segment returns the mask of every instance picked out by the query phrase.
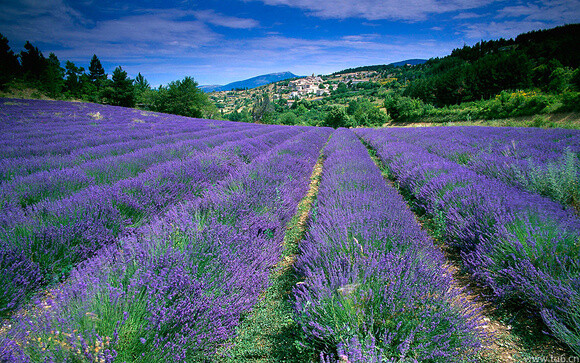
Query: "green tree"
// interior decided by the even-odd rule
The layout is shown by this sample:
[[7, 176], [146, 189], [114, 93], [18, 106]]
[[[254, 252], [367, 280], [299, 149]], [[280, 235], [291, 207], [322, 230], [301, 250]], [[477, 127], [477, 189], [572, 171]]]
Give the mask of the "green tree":
[[341, 83], [338, 84], [337, 89], [332, 92], [332, 94], [343, 94], [347, 92], [348, 90], [348, 88], [346, 84], [341, 82]]
[[56, 98], [61, 96], [63, 91], [64, 85], [64, 80], [65, 70], [61, 67], [60, 62], [56, 55], [54, 53], [50, 53], [48, 58], [43, 81], [42, 88], [44, 90], [52, 97]]
[[80, 97], [82, 89], [81, 77], [85, 71], [83, 67], [77, 67], [72, 61], [67, 61], [65, 65], [65, 77], [64, 84], [67, 96], [70, 97]]
[[46, 59], [38, 48], [33, 46], [30, 42], [27, 41], [24, 47], [25, 50], [20, 52], [20, 58], [22, 69], [23, 74], [26, 80], [30, 82], [32, 85], [36, 86], [40, 84], [41, 79], [45, 72], [47, 65]]
[[155, 91], [151, 90], [151, 86], [149, 83], [141, 73], [138, 74], [134, 81], [134, 84], [136, 92], [136, 102], [139, 107], [150, 108], [152, 107], [154, 101]]
[[98, 57], [94, 54], [90, 62], [89, 69], [88, 67], [89, 73], [89, 78], [90, 82], [94, 84], [97, 91], [100, 91], [100, 89], [107, 76], [103, 67]]
[[395, 121], [410, 120], [415, 119], [423, 115], [425, 110], [425, 105], [421, 100], [409, 97], [396, 95], [397, 94], [387, 94], [384, 101], [384, 106], [386, 109], [389, 116]]
[[290, 112], [283, 113], [279, 116], [278, 121], [278, 123], [285, 125], [296, 125], [298, 121], [296, 114], [295, 115], [292, 111], [288, 111]]
[[254, 104], [252, 108], [252, 118], [255, 123], [268, 123], [271, 115], [274, 110], [274, 108], [270, 100], [268, 93], [265, 93], [261, 96], [257, 96], [255, 100], [254, 99]]
[[573, 73], [570, 81], [571, 85], [576, 91], [580, 91], [580, 67], [573, 72]]
[[118, 66], [113, 72], [112, 77], [112, 81], [107, 83], [103, 90], [102, 94], [105, 102], [113, 105], [127, 107], [134, 107], [136, 102], [135, 91], [133, 81], [128, 77], [127, 72], [123, 70], [121, 66]]
[[351, 126], [380, 126], [386, 122], [387, 122], [387, 115], [382, 111], [370, 102], [367, 100], [363, 100], [357, 109], [354, 113], [353, 117], [354, 121]]
[[252, 122], [252, 118], [249, 112], [245, 109], [241, 110], [243, 111], [238, 112], [234, 111], [229, 114], [226, 115], [227, 117], [230, 121], [243, 122], [249, 123]]
[[210, 102], [206, 94], [199, 89], [197, 84], [192, 77], [186, 77], [182, 80], [170, 82], [167, 87], [160, 86], [155, 95], [152, 109], [156, 111], [167, 113], [199, 118], [204, 117], [212, 117], [217, 114], [217, 110], [214, 105]]
[[151, 87], [149, 83], [141, 73], [138, 73], [137, 77], [135, 78], [134, 83], [135, 86], [138, 91], [143, 91], [151, 89]]
[[574, 73], [572, 69], [568, 67], [558, 67], [551, 73], [550, 78], [549, 88], [552, 92], [559, 93], [563, 92], [568, 86], [571, 82], [574, 75]]
[[336, 106], [331, 106], [324, 119], [323, 126], [333, 127], [334, 128], [345, 127], [349, 126], [350, 119], [344, 107], [334, 105]]
[[18, 76], [20, 70], [20, 66], [17, 55], [10, 49], [9, 42], [7, 38], [0, 34], [0, 69], [2, 70], [0, 73], [0, 90], [9, 82], [14, 79]]

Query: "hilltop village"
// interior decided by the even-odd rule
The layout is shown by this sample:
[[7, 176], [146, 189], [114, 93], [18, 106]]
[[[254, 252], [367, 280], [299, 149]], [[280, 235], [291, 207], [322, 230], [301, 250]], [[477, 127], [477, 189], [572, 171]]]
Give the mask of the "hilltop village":
[[286, 106], [290, 107], [296, 101], [301, 100], [316, 101], [331, 95], [332, 91], [337, 90], [341, 84], [349, 87], [368, 82], [384, 84], [397, 80], [390, 75], [384, 76], [381, 72], [373, 71], [361, 71], [357, 72], [327, 75], [314, 75], [282, 81], [251, 89], [213, 92], [209, 94], [210, 98], [222, 113], [226, 114], [234, 111], [239, 112], [245, 109], [252, 107], [254, 99], [258, 96], [265, 94], [269, 95], [270, 100], [279, 104], [284, 102]]

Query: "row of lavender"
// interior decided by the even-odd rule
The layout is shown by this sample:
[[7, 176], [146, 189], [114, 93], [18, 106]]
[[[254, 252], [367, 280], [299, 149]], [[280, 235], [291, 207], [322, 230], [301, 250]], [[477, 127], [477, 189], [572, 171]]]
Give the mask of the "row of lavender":
[[167, 144], [160, 144], [125, 154], [107, 157], [92, 161], [88, 161], [76, 166], [62, 169], [56, 168], [27, 175], [0, 184], [0, 207], [26, 207], [34, 204], [42, 200], [55, 200], [68, 196], [74, 192], [91, 186], [102, 185], [107, 185], [120, 180], [133, 177], [156, 165], [166, 162], [185, 159], [195, 152], [210, 149], [222, 143], [248, 137], [253, 137], [274, 130], [265, 128], [228, 128], [220, 134], [211, 137], [211, 132], [205, 137], [203, 129], [185, 140]]
[[[52, 291], [50, 300], [39, 303], [37, 313], [18, 318], [0, 345], [0, 357], [16, 362], [82, 360], [110, 362], [115, 361], [182, 361], [207, 360], [234, 332], [241, 315], [253, 306], [266, 285], [269, 269], [279, 259], [285, 227], [307, 189], [309, 177], [320, 150], [330, 133], [329, 129], [311, 129], [285, 141], [279, 140], [275, 148], [239, 168], [225, 179], [210, 187], [204, 195], [171, 209], [153, 223], [142, 227], [135, 234], [123, 238], [118, 245], [102, 249], [98, 254], [75, 269], [70, 280], [57, 290]], [[245, 150], [252, 145], [240, 145]]]
[[509, 184], [552, 198], [566, 205], [572, 205], [580, 211], [580, 142], [580, 132], [573, 130], [556, 129], [550, 130], [537, 129], [477, 127], [465, 127], [443, 128], [436, 127], [413, 130], [405, 129], [393, 130], [392, 135], [402, 140], [419, 145], [438, 155], [465, 165], [475, 172], [497, 178]]
[[419, 206], [436, 220], [446, 241], [461, 251], [464, 267], [484, 284], [492, 288], [498, 298], [525, 304], [542, 317], [554, 335], [570, 346], [576, 353], [580, 352], [580, 218], [569, 210], [564, 210], [560, 204], [489, 177], [478, 174], [466, 167], [429, 152], [418, 145], [400, 141], [398, 130], [357, 130], [357, 134], [372, 146], [386, 165], [392, 177], [415, 197]]
[[315, 210], [297, 262], [297, 269], [304, 280], [295, 287], [297, 319], [304, 331], [303, 342], [320, 353], [323, 361], [338, 359], [342, 362], [441, 361], [463, 361], [481, 347], [483, 336], [476, 308], [462, 297], [458, 288], [454, 287], [451, 275], [444, 267], [444, 258], [426, 234], [419, 226], [402, 198], [394, 188], [387, 185], [380, 172], [369, 156], [366, 149], [352, 131], [340, 128], [333, 135], [325, 150], [325, 162]]
[[[235, 124], [223, 121], [203, 120], [189, 121], [179, 116], [154, 114], [148, 120], [135, 123], [131, 119], [132, 114], [140, 111], [112, 107], [106, 108], [108, 116], [102, 118], [96, 124], [87, 108], [81, 122], [60, 124], [56, 115], [58, 109], [52, 110], [54, 106], [46, 102], [21, 114], [16, 121], [24, 123], [26, 129], [34, 129], [25, 135], [13, 131], [15, 127], [4, 130], [0, 148], [0, 170], [0, 180], [8, 180], [16, 176], [24, 176], [38, 171], [69, 167], [91, 160], [129, 153], [138, 149], [149, 148], [157, 144], [166, 144], [198, 137], [200, 132], [204, 132], [206, 137], [234, 127], [238, 129], [256, 129], [259, 125]], [[46, 115], [52, 116], [52, 121], [47, 121], [37, 124], [27, 125], [36, 110], [42, 109], [41, 105], [51, 110], [45, 110]], [[67, 114], [78, 107], [75, 103], [64, 103], [60, 112]], [[18, 106], [8, 106], [0, 103], [0, 114]], [[59, 138], [60, 142], [50, 142], [54, 138]]]
[[26, 100], [28, 107], [22, 106], [22, 102], [14, 102], [0, 98], [0, 128], [4, 137], [0, 142], [0, 158], [6, 158], [49, 155], [65, 155], [82, 148], [133, 140], [143, 140], [166, 135], [172, 135], [204, 128], [220, 128], [232, 126], [236, 124], [226, 121], [200, 120], [192, 123], [190, 119], [180, 116], [145, 113], [139, 110], [90, 104], [79, 104], [67, 102], [53, 102]]
[[306, 129], [282, 127], [261, 129], [262, 135], [252, 137], [236, 132], [210, 137], [218, 147], [194, 149], [183, 158], [160, 163], [133, 177], [108, 185], [90, 187], [58, 200], [45, 200], [25, 209], [4, 209], [0, 216], [0, 266], [7, 271], [0, 279], [0, 313], [5, 314], [19, 307], [29, 295], [40, 287], [62, 279], [79, 262], [89, 257], [101, 247], [113, 243], [117, 237], [163, 211], [167, 206], [202, 195], [208, 187], [281, 142], [300, 133]]
[[[211, 128], [196, 125], [196, 129], [183, 132], [171, 133], [168, 131], [162, 135], [154, 135], [142, 133], [139, 137], [135, 136], [127, 141], [123, 141], [89, 146], [73, 150], [69, 153], [56, 155], [48, 153], [44, 155], [7, 158], [0, 160], [0, 180], [7, 181], [17, 177], [26, 176], [41, 171], [60, 169], [79, 165], [88, 161], [93, 161], [97, 159], [126, 154], [141, 149], [150, 148], [156, 145], [173, 143], [192, 138], [198, 138], [202, 136], [211, 136], [224, 132], [224, 128]], [[27, 141], [21, 141], [23, 144]]]

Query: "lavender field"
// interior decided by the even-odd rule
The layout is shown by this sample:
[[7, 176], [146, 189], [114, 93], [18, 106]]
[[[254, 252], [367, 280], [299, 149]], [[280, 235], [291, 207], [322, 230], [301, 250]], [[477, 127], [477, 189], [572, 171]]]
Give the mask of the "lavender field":
[[[542, 325], [536, 334], [548, 336], [565, 355], [580, 355], [580, 131], [557, 129], [458, 127], [355, 129], [268, 125], [197, 119], [112, 106], [55, 101], [0, 99], [0, 362], [204, 362], [241, 361], [336, 362], [449, 362], [482, 361], [497, 337], [486, 328], [488, 320], [480, 304], [452, 273], [448, 253], [456, 256], [461, 269], [482, 291], [477, 298], [510, 309], [516, 306]], [[284, 323], [294, 329], [285, 355], [249, 353], [260, 344], [239, 353], [239, 338], [270, 290], [278, 288], [274, 276], [281, 261], [293, 276], [291, 286], [280, 291], [289, 308]], [[295, 252], [289, 252], [287, 236], [291, 228], [301, 228]], [[269, 326], [257, 328], [270, 341], [277, 341]], [[308, 194], [315, 200], [306, 210], [302, 205]], [[271, 306], [267, 314], [283, 314]], [[294, 222], [304, 212], [305, 223]]]

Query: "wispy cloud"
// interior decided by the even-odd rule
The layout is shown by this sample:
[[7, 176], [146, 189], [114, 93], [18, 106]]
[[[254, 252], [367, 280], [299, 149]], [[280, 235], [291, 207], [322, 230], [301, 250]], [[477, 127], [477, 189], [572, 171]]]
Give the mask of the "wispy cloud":
[[544, 0], [540, 1], [532, 1], [522, 4], [505, 7], [498, 12], [497, 18], [523, 18], [529, 21], [539, 21], [565, 23], [576, 23], [580, 18], [580, 1], [574, 0]]
[[203, 10], [194, 12], [197, 19], [203, 22], [218, 26], [236, 29], [250, 29], [255, 28], [259, 26], [259, 22], [253, 19], [247, 18], [243, 18], [227, 16], [217, 13], [212, 10]]
[[501, 38], [513, 38], [520, 34], [534, 30], [549, 28], [551, 26], [545, 23], [537, 21], [513, 21], [497, 22], [493, 21], [491, 22], [486, 22], [471, 24], [465, 24], [462, 29], [458, 34], [462, 34], [466, 36], [466, 38], [472, 41], [476, 41]]
[[[541, 0], [537, 1], [520, 2], [519, 4], [506, 6], [497, 10], [493, 16], [485, 16], [485, 18], [478, 22], [465, 23], [458, 26], [458, 35], [462, 35], [471, 40], [493, 39], [502, 37], [505, 38], [513, 38], [520, 34], [534, 30], [545, 29], [560, 25], [567, 23], [576, 23], [580, 17], [580, 1], [558, 0]], [[476, 17], [467, 16], [460, 14], [454, 19], [471, 19]]]
[[338, 19], [355, 18], [360, 18], [370, 20], [394, 20], [417, 21], [425, 20], [430, 14], [439, 14], [478, 8], [482, 7], [494, 2], [494, 0], [409, 0], [405, 1], [395, 0], [361, 0], [357, 1], [345, 0], [259, 0], [268, 5], [281, 5], [303, 9], [307, 11], [312, 15], [324, 18]]
[[473, 19], [483, 17], [487, 15], [485, 14], [479, 14], [471, 12], [462, 12], [457, 15], [453, 16], [453, 19], [458, 20]]

